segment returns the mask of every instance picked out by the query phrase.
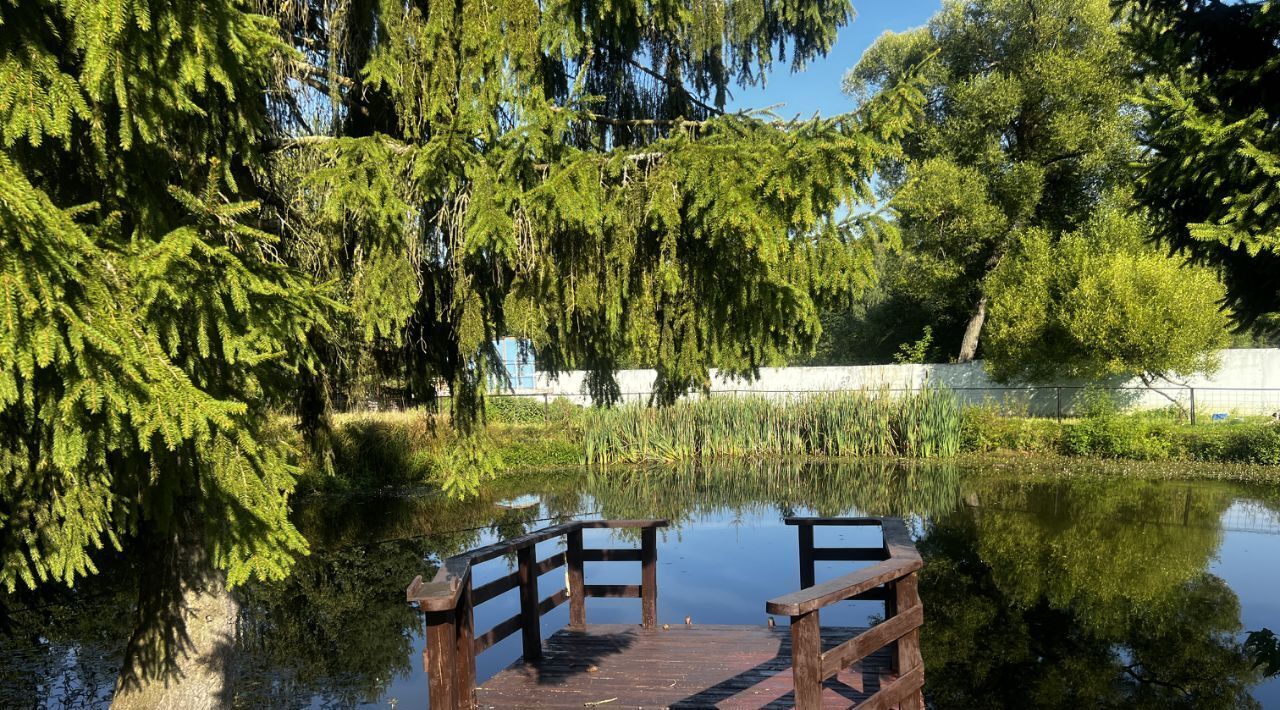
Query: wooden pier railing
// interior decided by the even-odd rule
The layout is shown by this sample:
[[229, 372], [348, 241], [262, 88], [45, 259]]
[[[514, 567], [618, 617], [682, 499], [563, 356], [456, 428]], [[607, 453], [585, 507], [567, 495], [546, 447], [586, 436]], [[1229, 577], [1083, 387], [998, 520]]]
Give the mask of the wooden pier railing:
[[[566, 601], [570, 602], [570, 628], [586, 627], [585, 599], [589, 597], [626, 597], [642, 599], [642, 626], [652, 629], [657, 623], [657, 528], [667, 526], [665, 519], [576, 521], [553, 526], [446, 559], [430, 583], [417, 576], [407, 589], [407, 600], [425, 614], [428, 640], [423, 664], [429, 677], [429, 694], [432, 708], [471, 708], [475, 706], [475, 656], [519, 630], [522, 635], [524, 660], [537, 663], [542, 654], [540, 617]], [[641, 585], [593, 585], [584, 583], [584, 561], [638, 561], [642, 568]], [[508, 591], [519, 588], [520, 612], [480, 634], [474, 632], [474, 608]], [[583, 547], [583, 530], [591, 528], [641, 528], [640, 549], [617, 548], [591, 549]], [[516, 571], [473, 588], [471, 571], [474, 565], [513, 553], [518, 557]], [[539, 598], [538, 577], [561, 566], [567, 566], [567, 586], [544, 598]], [[537, 543], [564, 537], [567, 549], [539, 561], [536, 555]]]
[[[825, 680], [883, 647], [893, 645], [891, 665], [897, 678], [857, 706], [859, 710], [895, 707], [923, 709], [924, 666], [920, 651], [919, 630], [923, 623], [923, 608], [918, 593], [917, 572], [923, 565], [901, 518], [818, 518], [790, 517], [784, 522], [798, 527], [801, 590], [767, 601], [767, 613], [791, 616], [793, 674], [796, 710], [808, 710], [822, 707], [822, 685]], [[882, 600], [885, 605], [885, 621], [824, 653], [821, 640], [820, 610], [837, 602], [847, 600]], [[880, 526], [884, 545], [873, 548], [820, 548], [814, 546], [814, 526]], [[877, 561], [878, 563], [820, 584], [815, 584], [815, 562], [825, 560]]]
[[[425, 614], [427, 637], [424, 665], [428, 674], [431, 706], [439, 710], [477, 707], [476, 656], [519, 630], [523, 641], [523, 662], [549, 671], [558, 701], [584, 696], [589, 706], [609, 682], [615, 693], [645, 706], [683, 706], [746, 692], [735, 684], [746, 682], [752, 690], [739, 700], [777, 690], [763, 687], [789, 664], [794, 681], [794, 705], [800, 710], [813, 710], [848, 697], [848, 679], [840, 673], [860, 663], [853, 672], [888, 680], [881, 685], [871, 685], [856, 704], [858, 710], [895, 707], [923, 710], [924, 671], [918, 634], [924, 620], [916, 573], [923, 565], [902, 520], [894, 518], [791, 518], [784, 522], [798, 528], [801, 590], [767, 601], [766, 612], [791, 617], [789, 659], [777, 637], [785, 631], [746, 626], [680, 627], [670, 631], [654, 630], [657, 622], [657, 528], [668, 525], [665, 520], [620, 520], [578, 521], [552, 526], [447, 559], [430, 583], [417, 576], [407, 589], [407, 600]], [[616, 626], [586, 626], [585, 600], [589, 597], [626, 597], [642, 599], [642, 629], [625, 631], [632, 646], [617, 647], [597, 663], [615, 669], [584, 679], [573, 660], [618, 633]], [[824, 650], [820, 611], [843, 600], [875, 600], [885, 603], [885, 620], [870, 629], [826, 629], [829, 649]], [[553, 689], [533, 679], [519, 662], [480, 689], [489, 705], [504, 706]], [[878, 526], [884, 541], [879, 547], [816, 547], [813, 539], [816, 526]], [[640, 561], [642, 573], [640, 585], [586, 584], [584, 562]], [[520, 612], [478, 635], [474, 629], [474, 608], [510, 590], [519, 590]], [[583, 530], [590, 528], [640, 528], [641, 548], [583, 548]], [[540, 616], [569, 601], [569, 631], [556, 633], [549, 642], [557, 651], [544, 659]], [[506, 555], [514, 555], [518, 564], [513, 572], [480, 585], [473, 585], [472, 566]], [[874, 564], [823, 583], [814, 584], [817, 561], [860, 561]], [[562, 566], [566, 567], [566, 585], [545, 598], [539, 594], [538, 577]], [[677, 674], [669, 665], [650, 667], [631, 660], [673, 653], [685, 659]], [[536, 544], [556, 539], [564, 540], [564, 549], [539, 561]], [[739, 644], [726, 656], [721, 643]]]

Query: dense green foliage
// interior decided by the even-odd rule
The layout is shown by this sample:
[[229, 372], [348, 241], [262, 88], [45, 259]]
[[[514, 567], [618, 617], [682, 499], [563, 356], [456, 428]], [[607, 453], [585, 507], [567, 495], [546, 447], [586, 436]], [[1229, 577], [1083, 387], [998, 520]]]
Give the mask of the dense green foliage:
[[1003, 416], [990, 407], [969, 407], [963, 411], [962, 450], [973, 452], [1005, 451], [1155, 461], [1192, 461], [1271, 465], [1280, 465], [1280, 427], [1270, 423], [1238, 422], [1186, 425], [1167, 413], [1123, 414], [1103, 398], [1085, 409], [1080, 418], [1059, 422], [1052, 419]]
[[895, 456], [928, 457], [953, 455], [959, 448], [960, 409], [953, 395], [947, 390], [926, 389], [913, 393], [842, 392], [801, 396], [788, 401], [761, 397], [713, 397], [656, 409], [633, 405], [589, 411], [584, 421], [582, 439], [587, 464], [774, 456]]
[[868, 202], [870, 176], [919, 99], [912, 84], [849, 116], [785, 125], [757, 115], [720, 115], [729, 85], [753, 81], [787, 52], [794, 67], [824, 53], [852, 12], [846, 2], [624, 4], [607, 9], [524, 2], [312, 3], [67, 1], [21, 0], [0, 5], [0, 438], [0, 587], [71, 582], [92, 571], [91, 549], [142, 542], [175, 601], [183, 585], [219, 568], [233, 585], [252, 577], [281, 577], [306, 546], [287, 518], [296, 453], [271, 412], [296, 406], [318, 460], [331, 468], [325, 402], [348, 374], [371, 366], [393, 374], [422, 402], [447, 389], [458, 439], [439, 468], [456, 491], [495, 466], [476, 435], [495, 336], [529, 335], [548, 366], [590, 368], [594, 391], [609, 398], [614, 365], [643, 348], [658, 366], [663, 401], [706, 383], [710, 364], [744, 375], [816, 340], [818, 304], [852, 297], [870, 281], [869, 249], [888, 228], [876, 214], [834, 218], [839, 206]]
[[1149, 244], [1157, 231], [1131, 203], [1132, 165], [1141, 147], [1133, 49], [1123, 41], [1127, 15], [1117, 16], [1106, 0], [959, 0], [948, 2], [926, 27], [883, 35], [846, 77], [846, 90], [863, 101], [895, 86], [921, 61], [926, 105], [905, 133], [903, 154], [882, 171], [902, 228], [903, 251], [876, 254], [880, 283], [851, 309], [825, 312], [826, 335], [814, 358], [821, 363], [856, 364], [913, 358], [917, 361], [969, 361], [981, 352], [994, 376], [1044, 381], [1065, 377], [1141, 376], [1145, 379], [1212, 369], [1212, 352], [1228, 343], [1216, 271], [1183, 269], [1183, 260]]
[[1132, 18], [1129, 35], [1142, 75], [1142, 143], [1146, 149], [1137, 194], [1153, 215], [1157, 236], [1168, 248], [1221, 268], [1237, 315], [1246, 323], [1266, 322], [1280, 307], [1280, 51], [1280, 5], [1271, 1], [1220, 2], [1216, 0], [1128, 0]]
[[[989, 296], [984, 280], [1025, 233], [1036, 228], [1056, 234], [1082, 226], [1099, 201], [1099, 187], [1116, 183], [1134, 152], [1131, 114], [1123, 109], [1129, 92], [1125, 72], [1130, 61], [1106, 0], [1058, 0], [1030, 3], [1019, 0], [950, 1], [925, 27], [882, 36], [863, 56], [846, 78], [846, 89], [862, 101], [894, 87], [911, 75], [912, 67], [930, 57], [922, 74], [928, 103], [904, 136], [904, 158], [884, 171], [903, 227], [904, 252], [889, 263], [889, 282], [928, 313], [940, 342], [957, 349], [961, 362], [974, 358]], [[918, 330], [898, 342], [919, 338]]]
[[998, 380], [1048, 381], [1061, 376], [1090, 381], [1137, 375], [1149, 385], [1157, 378], [1169, 379], [1180, 373], [1207, 372], [1217, 368], [1216, 351], [1228, 344], [1228, 320], [1218, 304], [1226, 297], [1221, 283], [1210, 269], [1184, 266], [1156, 251], [1145, 242], [1149, 234], [1146, 222], [1123, 202], [1103, 204], [1080, 229], [1055, 238], [1045, 230], [1027, 230], [990, 274], [985, 288], [992, 298], [985, 350], [985, 367]]
[[[291, 377], [307, 361], [302, 339], [308, 331], [323, 331], [330, 303], [301, 273], [282, 263], [276, 238], [254, 227], [258, 203], [242, 200], [255, 194], [255, 151], [268, 129], [263, 87], [282, 51], [273, 23], [236, 0], [159, 4], [78, 0], [70, 2], [9, 2], [0, 6], [0, 310], [0, 586], [70, 583], [94, 570], [89, 551], [142, 538], [167, 567], [152, 578], [156, 589], [182, 574], [173, 561], [201, 558], [228, 572], [229, 581], [281, 576], [306, 543], [286, 519], [294, 472], [287, 443], [270, 428], [269, 407], [287, 401]], [[173, 555], [170, 545], [198, 553]]]
[[[642, 359], [656, 368], [660, 403], [707, 385], [709, 367], [747, 376], [818, 339], [820, 304], [850, 300], [871, 281], [870, 251], [891, 226], [875, 213], [835, 217], [841, 206], [871, 202], [870, 176], [920, 98], [911, 80], [850, 115], [791, 124], [749, 114], [721, 115], [727, 88], [772, 67], [785, 46], [795, 67], [826, 51], [852, 10], [846, 2], [647, 3], [635, 0], [614, 5], [451, 2], [286, 5], [280, 21], [306, 61], [302, 79], [324, 91], [291, 111], [293, 134], [275, 157], [297, 259], [341, 287], [352, 311], [334, 337], [319, 337], [329, 364], [304, 401], [310, 429], [323, 430], [323, 400], [355, 364], [370, 359], [420, 401], [432, 402], [447, 390], [454, 424], [464, 434], [478, 420], [494, 364], [493, 339], [511, 334], [529, 338], [546, 369], [585, 368], [592, 395], [607, 402], [619, 394], [612, 373], [621, 362]], [[477, 482], [464, 465], [450, 483], [462, 489]]]

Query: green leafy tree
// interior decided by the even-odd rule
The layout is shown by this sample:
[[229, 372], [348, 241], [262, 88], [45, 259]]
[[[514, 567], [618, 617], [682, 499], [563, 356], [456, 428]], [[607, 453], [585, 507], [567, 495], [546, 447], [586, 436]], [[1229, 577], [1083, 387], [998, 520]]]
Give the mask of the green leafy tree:
[[1235, 314], [1243, 324], [1274, 325], [1274, 313], [1280, 310], [1280, 51], [1280, 6], [1276, 2], [1199, 0], [1131, 0], [1123, 4], [1131, 16], [1128, 36], [1136, 51], [1142, 76], [1142, 140], [1145, 150], [1137, 196], [1150, 212], [1158, 239], [1170, 249], [1221, 269]]
[[1101, 207], [1081, 228], [1054, 240], [1045, 230], [1027, 230], [988, 278], [987, 288], [992, 304], [985, 348], [985, 364], [996, 379], [1048, 380], [1061, 376], [1088, 379], [1139, 376], [1145, 383], [1215, 369], [1217, 351], [1228, 344], [1228, 314], [1218, 305], [1225, 297], [1224, 289], [1213, 270], [1181, 264], [1148, 245], [1150, 229], [1142, 216], [1131, 213], [1122, 199]]
[[[659, 403], [708, 384], [708, 368], [745, 376], [817, 341], [820, 304], [854, 296], [872, 280], [871, 248], [888, 226], [873, 214], [836, 219], [840, 204], [871, 203], [870, 178], [919, 97], [910, 81], [851, 116], [784, 124], [762, 115], [721, 112], [731, 84], [754, 81], [787, 53], [794, 67], [826, 51], [852, 11], [846, 2], [647, 3], [634, 0], [608, 6], [580, 3], [377, 2], [291, 5], [281, 22], [308, 62], [297, 68], [300, 83], [319, 87], [313, 98], [328, 98], [313, 121], [297, 106], [296, 130], [276, 157], [300, 180], [281, 197], [304, 262], [343, 285], [353, 309], [349, 326], [332, 344], [334, 367], [314, 383], [311, 414], [319, 430], [327, 392], [340, 383], [340, 361], [367, 351], [419, 401], [449, 394], [454, 427], [473, 432], [495, 365], [491, 341], [507, 334], [530, 338], [548, 370], [587, 369], [591, 393], [607, 402], [620, 394], [612, 374], [621, 362], [640, 360], [656, 367]], [[450, 486], [475, 486], [466, 471], [484, 467], [479, 448], [464, 454]]]
[[1120, 179], [1134, 154], [1133, 112], [1128, 109], [1130, 57], [1106, 0], [970, 0], [947, 2], [925, 27], [881, 36], [846, 77], [845, 90], [864, 100], [900, 85], [921, 62], [926, 104], [904, 137], [904, 156], [882, 172], [900, 216], [904, 249], [889, 278], [907, 297], [927, 307], [938, 338], [959, 337], [958, 361], [974, 359], [991, 298], [987, 279], [1029, 230], [1045, 230], [1054, 236], [1083, 226], [1096, 207], [1102, 189]]

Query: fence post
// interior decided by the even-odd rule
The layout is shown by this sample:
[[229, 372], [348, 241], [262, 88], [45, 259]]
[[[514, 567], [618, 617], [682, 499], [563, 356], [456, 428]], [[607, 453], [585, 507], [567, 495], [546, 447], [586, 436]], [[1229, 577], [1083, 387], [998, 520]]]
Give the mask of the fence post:
[[520, 593], [521, 624], [524, 661], [528, 663], [537, 663], [541, 658], [541, 640], [537, 572], [536, 545], [532, 543], [518, 550], [518, 577]]
[[791, 617], [792, 654], [795, 707], [799, 710], [817, 710], [822, 707], [821, 636], [818, 610]]
[[455, 609], [440, 611], [430, 611], [425, 613], [426, 625], [426, 648], [424, 652], [424, 664], [428, 677], [431, 706], [439, 708], [458, 708], [462, 706], [457, 675], [456, 654], [457, 642]]
[[455, 625], [456, 637], [455, 660], [457, 671], [456, 692], [462, 707], [469, 710], [475, 707], [476, 673], [474, 643], [474, 620], [471, 579], [469, 574], [461, 592], [455, 615]]
[[549, 396], [548, 392], [543, 394], [544, 404], [544, 424], [549, 422]]
[[1190, 388], [1190, 424], [1194, 426], [1196, 423], [1196, 412], [1195, 391], [1195, 387]]
[[798, 528], [799, 540], [800, 585], [802, 589], [815, 586], [814, 534], [814, 529], [812, 525], [801, 522]]
[[1062, 409], [1061, 386], [1055, 387], [1057, 404], [1056, 403], [1057, 421], [1060, 423], [1062, 420]]
[[583, 550], [583, 533], [580, 528], [567, 533], [567, 549], [568, 585], [570, 609], [570, 627], [576, 629], [585, 629], [585, 590]]
[[657, 621], [657, 551], [656, 528], [646, 527], [641, 530], [642, 542], [641, 546], [642, 574], [641, 594], [642, 598], [642, 624], [644, 628], [655, 628]]

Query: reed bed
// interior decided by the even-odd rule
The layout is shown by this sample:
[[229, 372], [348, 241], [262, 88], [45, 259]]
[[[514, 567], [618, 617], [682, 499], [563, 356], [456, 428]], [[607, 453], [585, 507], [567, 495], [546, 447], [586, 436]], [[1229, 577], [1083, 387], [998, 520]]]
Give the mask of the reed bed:
[[961, 439], [961, 409], [952, 392], [939, 388], [926, 388], [910, 394], [892, 394], [882, 391], [847, 391], [807, 395], [788, 400], [751, 396], [706, 398], [657, 409], [636, 404], [588, 411], [583, 420], [583, 445], [587, 464], [662, 462], [702, 459], [779, 456], [857, 457], [888, 456], [927, 458], [957, 454]]

